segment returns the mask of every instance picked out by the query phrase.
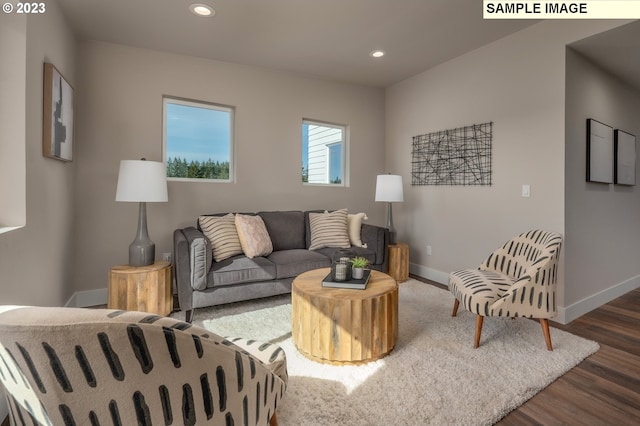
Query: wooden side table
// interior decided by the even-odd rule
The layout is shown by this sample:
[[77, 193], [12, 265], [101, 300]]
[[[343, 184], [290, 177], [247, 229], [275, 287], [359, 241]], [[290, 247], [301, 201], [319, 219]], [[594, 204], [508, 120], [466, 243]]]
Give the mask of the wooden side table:
[[108, 308], [148, 312], [167, 316], [172, 310], [172, 271], [171, 264], [166, 261], [160, 261], [151, 265], [138, 267], [126, 265], [115, 266], [110, 269], [108, 293]]
[[407, 280], [409, 275], [409, 246], [405, 243], [397, 243], [393, 244], [389, 244], [389, 269], [388, 273], [399, 282], [403, 282]]

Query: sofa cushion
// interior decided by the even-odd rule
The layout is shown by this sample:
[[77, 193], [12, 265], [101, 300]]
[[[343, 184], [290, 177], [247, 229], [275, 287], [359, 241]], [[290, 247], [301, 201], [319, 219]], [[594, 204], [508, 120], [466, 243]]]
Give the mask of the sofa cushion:
[[363, 220], [367, 220], [368, 218], [365, 213], [359, 213], [355, 214], [348, 214], [348, 230], [349, 238], [351, 245], [358, 247], [362, 247], [366, 248], [367, 244], [362, 242], [361, 235], [361, 228]]
[[276, 278], [276, 269], [275, 265], [264, 257], [257, 257], [250, 259], [243, 255], [238, 255], [213, 264], [209, 276], [207, 288], [251, 282], [272, 280]]
[[240, 243], [235, 225], [234, 215], [231, 213], [221, 217], [213, 216], [200, 216], [198, 222], [203, 234], [210, 240], [212, 248], [214, 260], [219, 262], [232, 256], [243, 253]]
[[274, 251], [288, 250], [293, 249], [302, 249], [306, 248], [305, 241], [305, 226], [304, 213], [301, 211], [277, 211], [273, 212], [259, 212], [258, 214], [263, 220], [271, 239]]
[[349, 241], [347, 213], [347, 209], [342, 209], [331, 212], [319, 213], [309, 213], [309, 219], [311, 235], [311, 240], [309, 250], [314, 250], [325, 247], [351, 248], [351, 245]]
[[275, 264], [276, 274], [276, 279], [294, 277], [304, 272], [314, 269], [329, 267], [331, 262], [329, 258], [317, 252], [301, 249], [296, 249], [292, 250], [286, 250], [274, 252], [266, 258]]
[[261, 216], [236, 214], [235, 219], [235, 225], [243, 252], [250, 259], [255, 257], [269, 255], [273, 250], [272, 242]]

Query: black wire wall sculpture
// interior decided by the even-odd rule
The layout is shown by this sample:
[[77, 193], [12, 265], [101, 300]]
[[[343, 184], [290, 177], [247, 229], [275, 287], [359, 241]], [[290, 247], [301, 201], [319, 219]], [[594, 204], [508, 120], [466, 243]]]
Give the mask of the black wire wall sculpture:
[[413, 137], [412, 162], [412, 186], [433, 185], [491, 185], [492, 171], [492, 122], [425, 134]]

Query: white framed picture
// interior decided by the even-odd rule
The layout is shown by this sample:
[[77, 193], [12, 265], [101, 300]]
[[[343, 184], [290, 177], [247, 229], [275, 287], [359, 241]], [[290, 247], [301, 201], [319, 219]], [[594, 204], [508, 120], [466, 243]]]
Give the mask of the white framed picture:
[[614, 169], [614, 151], [613, 128], [594, 119], [587, 119], [587, 156], [586, 179], [588, 182], [609, 183], [613, 183]]
[[614, 183], [622, 185], [635, 185], [636, 144], [636, 136], [618, 129], [616, 129], [614, 138], [615, 144], [615, 179]]

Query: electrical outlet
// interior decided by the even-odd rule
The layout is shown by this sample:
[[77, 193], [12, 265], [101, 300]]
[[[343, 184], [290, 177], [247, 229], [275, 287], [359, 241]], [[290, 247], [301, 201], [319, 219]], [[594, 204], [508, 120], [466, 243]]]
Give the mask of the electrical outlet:
[[171, 262], [171, 253], [163, 253], [163, 260], [169, 262]]
[[433, 255], [432, 254], [432, 247], [429, 245], [427, 245], [426, 248], [426, 254], [429, 256]]

